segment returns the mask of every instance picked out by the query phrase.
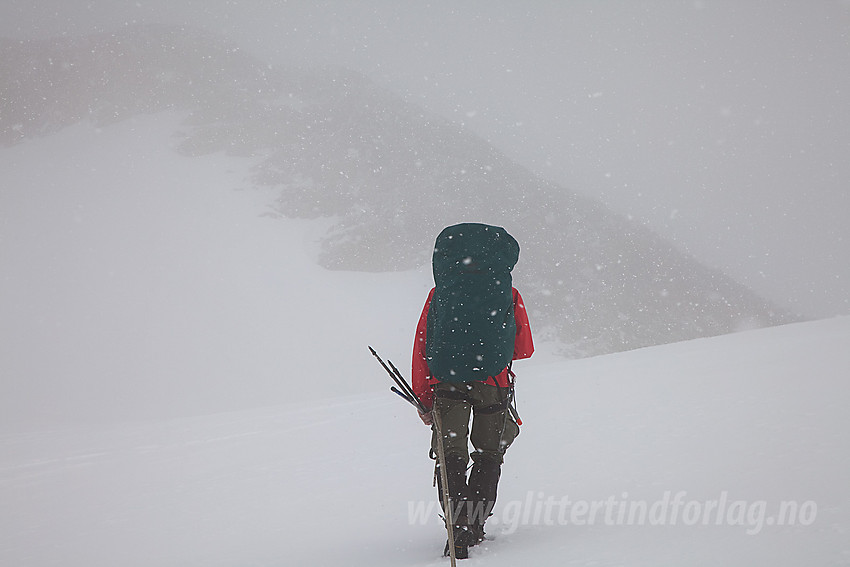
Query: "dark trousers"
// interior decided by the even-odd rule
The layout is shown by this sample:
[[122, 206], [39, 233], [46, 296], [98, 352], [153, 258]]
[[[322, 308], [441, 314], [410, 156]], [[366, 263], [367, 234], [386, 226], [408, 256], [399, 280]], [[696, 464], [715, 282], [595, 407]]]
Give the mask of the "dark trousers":
[[[434, 411], [440, 412], [449, 491], [456, 525], [483, 525], [495, 503], [500, 470], [505, 453], [519, 433], [519, 427], [507, 409], [509, 389], [478, 382], [465, 384], [440, 383], [435, 386]], [[474, 464], [468, 480], [466, 474], [470, 456]], [[432, 450], [436, 455], [437, 437], [435, 432], [432, 436]], [[474, 450], [470, 455], [469, 447], [470, 441]]]

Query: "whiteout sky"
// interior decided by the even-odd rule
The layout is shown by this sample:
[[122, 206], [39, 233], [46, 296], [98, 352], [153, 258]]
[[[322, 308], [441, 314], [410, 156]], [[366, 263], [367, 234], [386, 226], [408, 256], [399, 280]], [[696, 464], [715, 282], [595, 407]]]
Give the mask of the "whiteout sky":
[[31, 37], [106, 31], [130, 22], [186, 23], [223, 33], [269, 63], [340, 64], [360, 71], [411, 101], [463, 123], [539, 175], [599, 199], [677, 242], [678, 246], [786, 306], [813, 317], [850, 312], [850, 186], [850, 3], [846, 0], [748, 1], [473, 1], [217, 1], [59, 1], [35, 3], [9, 0], [0, 5], [0, 36]]

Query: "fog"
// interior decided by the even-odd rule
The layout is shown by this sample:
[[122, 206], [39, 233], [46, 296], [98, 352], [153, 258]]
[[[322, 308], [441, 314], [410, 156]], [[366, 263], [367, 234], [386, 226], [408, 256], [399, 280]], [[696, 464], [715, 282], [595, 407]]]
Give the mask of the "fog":
[[794, 311], [816, 317], [850, 312], [848, 241], [850, 122], [847, 93], [850, 76], [850, 2], [839, 0], [783, 2], [719, 2], [690, 0], [679, 2], [380, 2], [108, 2], [6, 2], [0, 10], [0, 36], [21, 38], [105, 31], [137, 22], [185, 23], [225, 34], [249, 52], [273, 63], [339, 64], [358, 71], [416, 103], [464, 124], [537, 174], [591, 196], [671, 239], [678, 247]]
[[490, 565], [587, 563], [682, 565], [707, 556], [756, 565], [836, 564], [847, 558], [847, 397], [849, 317], [797, 322], [850, 312], [847, 263], [848, 77], [848, 2], [520, 2], [50, 1], [5, 1], [0, 6], [0, 497], [0, 565], [178, 565], [435, 564], [445, 536], [436, 514], [429, 529], [403, 520], [405, 504], [434, 497], [427, 429], [396, 395], [365, 345], [372, 344], [406, 373], [414, 327], [432, 282], [429, 259], [437, 231], [451, 222], [478, 220], [506, 226], [523, 247], [514, 278], [531, 318], [537, 352], [515, 366], [524, 431], [500, 485], [501, 507], [529, 496], [653, 501], [666, 492], [716, 502], [812, 502], [820, 515], [791, 526], [765, 519], [648, 530], [601, 526], [507, 530], [490, 522], [497, 540], [480, 551]]

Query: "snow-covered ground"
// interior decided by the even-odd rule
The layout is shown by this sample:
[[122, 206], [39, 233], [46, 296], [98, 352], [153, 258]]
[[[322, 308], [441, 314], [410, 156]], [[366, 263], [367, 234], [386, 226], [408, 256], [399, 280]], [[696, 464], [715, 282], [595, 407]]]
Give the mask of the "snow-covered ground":
[[[171, 115], [133, 119], [99, 131], [84, 125], [0, 151], [0, 389], [0, 565], [110, 567], [349, 565], [446, 565], [428, 450], [429, 433], [409, 407], [387, 390], [391, 384], [365, 348], [368, 343], [406, 369], [414, 324], [431, 281], [427, 269], [393, 275], [326, 272], [309, 261], [319, 224], [263, 216], [274, 194], [244, 188], [249, 160], [221, 157], [183, 158], [170, 151]], [[850, 361], [850, 318], [839, 318], [718, 337], [575, 361], [557, 359], [545, 344], [533, 359], [517, 363], [519, 409], [526, 423], [504, 466], [499, 502], [487, 532], [493, 539], [472, 550], [468, 565], [850, 565], [850, 457], [847, 453]]]
[[417, 272], [386, 274], [329, 272], [314, 264], [315, 239], [328, 222], [275, 219], [275, 192], [250, 188], [246, 180], [255, 161], [218, 155], [186, 159], [173, 151], [179, 116], [164, 114], [131, 119], [101, 130], [85, 123], [0, 151], [0, 263], [0, 355], [5, 393], [0, 399], [0, 431], [8, 425], [181, 415], [259, 405], [274, 400], [360, 393], [363, 371], [373, 370], [364, 341], [395, 350], [406, 348], [431, 283], [427, 266]]

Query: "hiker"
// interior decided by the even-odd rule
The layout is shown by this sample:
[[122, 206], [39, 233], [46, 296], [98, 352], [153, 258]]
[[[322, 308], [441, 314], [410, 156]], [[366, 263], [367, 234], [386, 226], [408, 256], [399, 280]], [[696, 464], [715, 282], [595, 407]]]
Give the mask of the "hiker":
[[[498, 483], [505, 452], [519, 433], [519, 426], [509, 410], [513, 395], [512, 360], [531, 357], [534, 349], [526, 311], [520, 294], [512, 285], [511, 272], [519, 257], [519, 244], [504, 228], [476, 223], [467, 223], [446, 227], [436, 239], [432, 262], [435, 287], [430, 291], [419, 320], [414, 343], [412, 367], [412, 388], [428, 412], [419, 414], [425, 425], [433, 425], [433, 411], [441, 418], [448, 488], [453, 520], [456, 558], [468, 558], [468, 548], [484, 540], [484, 521], [490, 516], [496, 499]], [[438, 454], [436, 430], [431, 441], [432, 456]], [[470, 440], [473, 446], [471, 471], [467, 480]], [[438, 490], [442, 493], [441, 475], [437, 474]]]

